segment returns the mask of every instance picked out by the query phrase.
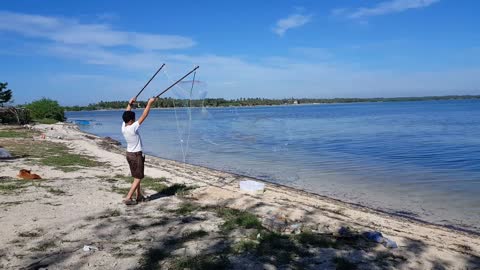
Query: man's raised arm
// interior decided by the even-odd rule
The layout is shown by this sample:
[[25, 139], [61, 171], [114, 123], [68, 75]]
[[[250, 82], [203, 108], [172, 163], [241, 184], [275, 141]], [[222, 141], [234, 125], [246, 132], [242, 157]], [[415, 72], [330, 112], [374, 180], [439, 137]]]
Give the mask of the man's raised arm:
[[142, 124], [143, 122], [147, 117], [151, 108], [151, 105], [159, 98], [150, 98], [148, 101], [147, 105], [138, 121], [139, 124]]
[[136, 100], [135, 96], [134, 98], [131, 98], [127, 106], [126, 111], [131, 111], [132, 107]]

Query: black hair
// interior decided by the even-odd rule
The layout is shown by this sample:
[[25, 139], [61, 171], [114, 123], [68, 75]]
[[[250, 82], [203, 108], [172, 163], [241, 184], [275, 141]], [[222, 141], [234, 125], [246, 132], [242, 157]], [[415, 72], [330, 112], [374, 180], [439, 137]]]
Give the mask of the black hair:
[[122, 116], [123, 121], [126, 123], [127, 123], [132, 120], [134, 121], [135, 119], [135, 112], [131, 111], [125, 111]]

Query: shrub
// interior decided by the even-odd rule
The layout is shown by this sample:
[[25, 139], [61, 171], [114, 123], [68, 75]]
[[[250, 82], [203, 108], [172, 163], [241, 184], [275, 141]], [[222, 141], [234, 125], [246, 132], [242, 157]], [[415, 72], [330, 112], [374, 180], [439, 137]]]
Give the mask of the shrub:
[[25, 106], [30, 111], [31, 117], [38, 120], [41, 119], [53, 119], [59, 121], [65, 121], [64, 108], [59, 105], [57, 101], [45, 98], [41, 99], [33, 102]]
[[5, 124], [26, 124], [30, 122], [30, 115], [28, 110], [22, 108], [8, 107], [0, 107], [0, 123]]

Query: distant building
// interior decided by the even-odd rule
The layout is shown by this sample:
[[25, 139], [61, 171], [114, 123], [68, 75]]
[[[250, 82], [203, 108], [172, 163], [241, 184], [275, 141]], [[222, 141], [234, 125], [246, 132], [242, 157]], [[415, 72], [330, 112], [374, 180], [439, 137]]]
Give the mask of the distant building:
[[292, 103], [294, 104], [298, 104], [298, 101], [296, 100]]

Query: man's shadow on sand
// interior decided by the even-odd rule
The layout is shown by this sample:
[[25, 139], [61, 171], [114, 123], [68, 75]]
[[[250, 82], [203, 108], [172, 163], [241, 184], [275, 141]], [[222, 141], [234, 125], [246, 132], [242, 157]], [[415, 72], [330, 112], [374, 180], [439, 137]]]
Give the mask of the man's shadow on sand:
[[156, 200], [161, 198], [173, 196], [177, 194], [183, 194], [189, 191], [190, 190], [194, 189], [194, 187], [189, 187], [183, 184], [174, 184], [171, 186], [167, 187], [161, 191], [156, 193], [149, 196], [148, 195], [148, 200], [151, 201]]

